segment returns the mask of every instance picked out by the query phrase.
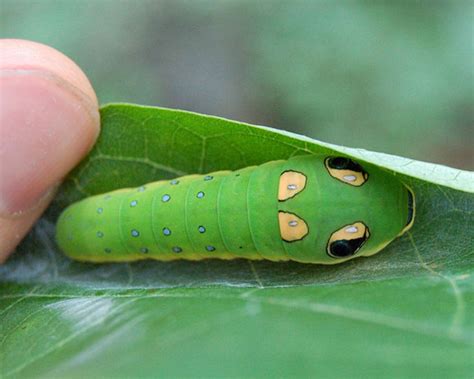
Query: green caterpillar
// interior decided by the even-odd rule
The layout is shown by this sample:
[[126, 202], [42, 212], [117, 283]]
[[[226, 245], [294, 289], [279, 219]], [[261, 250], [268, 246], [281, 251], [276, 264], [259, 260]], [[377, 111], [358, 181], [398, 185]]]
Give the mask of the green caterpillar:
[[221, 171], [205, 175], [189, 175], [169, 181], [160, 181], [148, 184], [137, 189], [123, 189], [85, 199], [70, 206], [61, 214], [57, 227], [57, 241], [62, 250], [73, 259], [92, 262], [129, 261], [151, 258], [159, 260], [216, 258], [227, 259], [240, 258], [327, 264], [339, 263], [358, 256], [369, 256], [375, 254], [414, 225], [414, 193], [392, 174], [368, 164], [364, 168], [358, 163], [346, 157], [329, 157], [312, 155], [271, 162], [234, 171]]

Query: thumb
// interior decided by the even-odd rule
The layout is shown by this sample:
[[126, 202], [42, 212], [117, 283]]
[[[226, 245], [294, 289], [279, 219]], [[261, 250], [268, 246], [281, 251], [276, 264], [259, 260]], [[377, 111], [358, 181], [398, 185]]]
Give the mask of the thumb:
[[16, 40], [0, 40], [0, 261], [1, 263], [20, 241], [47, 206], [62, 178], [76, 165], [92, 146], [98, 134], [100, 124], [98, 110], [97, 98], [87, 78], [76, 64], [59, 52], [47, 46], [28, 41]]

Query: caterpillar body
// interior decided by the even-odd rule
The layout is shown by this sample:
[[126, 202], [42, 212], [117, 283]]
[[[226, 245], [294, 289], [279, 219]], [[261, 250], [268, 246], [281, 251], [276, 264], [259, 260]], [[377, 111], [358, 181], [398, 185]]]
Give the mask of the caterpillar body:
[[61, 214], [57, 226], [57, 240], [60, 247], [66, 254], [77, 260], [97, 262], [118, 261], [130, 261], [151, 258], [159, 260], [219, 258], [224, 259], [240, 258], [327, 264], [339, 263], [355, 257], [373, 255], [410, 228], [414, 221], [414, 194], [408, 187], [392, 174], [369, 164], [364, 167], [350, 158], [311, 155], [270, 162], [233, 171], [221, 171], [203, 175], [191, 175], [169, 180], [150, 183], [138, 188], [117, 190], [109, 193], [90, 197], [71, 205]]

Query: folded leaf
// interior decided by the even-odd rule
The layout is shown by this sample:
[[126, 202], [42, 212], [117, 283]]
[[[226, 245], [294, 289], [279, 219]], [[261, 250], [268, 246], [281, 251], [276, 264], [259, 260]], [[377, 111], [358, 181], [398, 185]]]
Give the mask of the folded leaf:
[[[15, 254], [0, 270], [0, 373], [7, 377], [42, 376], [72, 377], [95, 376], [306, 376], [335, 377], [354, 376], [469, 377], [474, 369], [474, 260], [473, 241], [474, 173], [388, 155], [327, 144], [285, 132], [182, 111], [113, 103], [102, 108], [102, 133], [93, 151], [67, 178], [53, 204]], [[182, 175], [228, 169], [232, 170], [273, 160], [321, 152], [329, 154], [340, 152], [396, 173], [413, 188], [417, 196], [417, 217], [412, 229], [377, 255], [330, 267], [288, 263], [236, 261], [168, 262], [144, 261], [132, 264], [81, 264], [67, 259], [59, 252], [54, 240], [54, 226], [59, 212], [68, 204], [90, 195]]]

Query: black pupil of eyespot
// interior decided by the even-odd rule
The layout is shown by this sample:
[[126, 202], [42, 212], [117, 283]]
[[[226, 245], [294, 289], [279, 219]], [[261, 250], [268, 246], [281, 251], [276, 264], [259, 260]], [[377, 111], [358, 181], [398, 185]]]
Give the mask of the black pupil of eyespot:
[[338, 258], [343, 258], [348, 257], [354, 255], [365, 241], [367, 239], [364, 237], [350, 240], [338, 240], [331, 243], [330, 248], [331, 255]]
[[332, 243], [330, 247], [331, 254], [336, 257], [337, 257], [341, 258], [351, 256], [354, 252], [351, 246], [348, 242], [347, 240], [340, 240]]
[[328, 164], [331, 168], [340, 170], [345, 169], [351, 170], [357, 172], [363, 172], [363, 168], [357, 163], [347, 158], [343, 157], [334, 157], [329, 159]]

